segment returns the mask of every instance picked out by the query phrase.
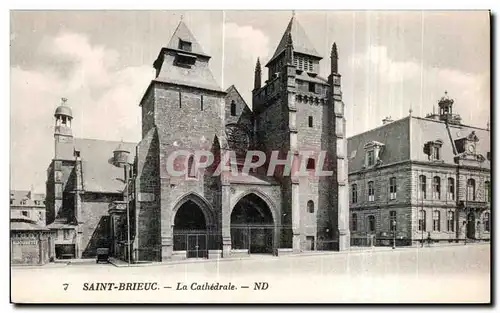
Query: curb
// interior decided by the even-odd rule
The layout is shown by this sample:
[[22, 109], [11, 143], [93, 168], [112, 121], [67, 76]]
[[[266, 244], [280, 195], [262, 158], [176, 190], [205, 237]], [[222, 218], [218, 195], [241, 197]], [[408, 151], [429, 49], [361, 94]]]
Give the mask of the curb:
[[[162, 266], [185, 264], [196, 264], [194, 263], [203, 264], [217, 262], [245, 261], [270, 260], [279, 260], [280, 258], [303, 257], [333, 255], [359, 254], [368, 253], [395, 252], [403, 250], [404, 251], [415, 249], [449, 248], [451, 247], [464, 246], [488, 245], [491, 243], [470, 243], [466, 245], [460, 244], [449, 245], [429, 246], [420, 247], [422, 246], [416, 246], [396, 247], [396, 249], [392, 249], [391, 247], [359, 249], [344, 251], [331, 251], [308, 253], [288, 254], [276, 257], [263, 258], [261, 259], [249, 257], [242, 257], [213, 259], [191, 260], [156, 262], [136, 264], [128, 264], [122, 261], [117, 260], [113, 258], [110, 258], [109, 263], [116, 267], [139, 267]], [[123, 264], [116, 264], [119, 262]]]

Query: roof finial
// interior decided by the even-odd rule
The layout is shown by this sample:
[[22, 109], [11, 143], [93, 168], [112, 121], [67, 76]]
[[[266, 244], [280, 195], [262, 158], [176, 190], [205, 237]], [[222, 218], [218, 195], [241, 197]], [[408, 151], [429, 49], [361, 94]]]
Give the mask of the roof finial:
[[409, 115], [410, 116], [412, 116], [412, 112], [413, 112], [412, 108], [412, 104], [410, 104]]
[[61, 103], [62, 105], [66, 105], [66, 103], [68, 99], [64, 97], [61, 98]]
[[487, 125], [487, 129], [489, 132], [490, 128], [490, 123], [488, 120]]
[[294, 18], [296, 14], [295, 10], [292, 10], [292, 18]]
[[185, 15], [181, 14], [180, 19], [181, 23], [183, 20], [184, 16]]

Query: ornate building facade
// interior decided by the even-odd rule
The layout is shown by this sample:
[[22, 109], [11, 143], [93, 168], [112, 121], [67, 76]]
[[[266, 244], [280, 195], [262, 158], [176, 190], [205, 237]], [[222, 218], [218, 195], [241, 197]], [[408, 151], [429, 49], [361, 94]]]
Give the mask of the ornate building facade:
[[350, 219], [353, 244], [371, 244], [391, 245], [395, 237], [398, 244], [407, 245], [429, 239], [435, 241], [454, 241], [468, 239], [474, 240], [478, 239], [489, 240], [490, 236], [491, 181], [490, 177], [491, 157], [490, 134], [489, 130], [466, 125], [462, 121], [461, 117], [453, 112], [453, 100], [446, 94], [438, 102], [439, 114], [429, 114], [424, 118], [410, 115], [397, 121], [385, 119], [383, 125], [372, 130], [348, 138], [350, 199]]
[[[70, 234], [58, 244], [73, 244], [73, 248], [65, 247], [76, 257], [93, 256], [97, 247], [108, 247], [115, 256], [141, 261], [164, 261], [191, 257], [213, 258], [239, 256], [255, 253], [299, 253], [306, 250], [346, 250], [349, 246], [348, 197], [345, 122], [336, 44], [332, 45], [330, 74], [328, 78], [319, 76], [319, 62], [322, 58], [312, 45], [294, 16], [290, 21], [273, 56], [267, 63], [268, 78], [263, 84], [261, 63], [257, 60], [251, 109], [244, 101], [235, 86], [222, 90], [213, 77], [209, 67], [210, 56], [205, 52], [182, 20], [167, 45], [163, 47], [153, 65], [156, 72], [140, 103], [142, 111], [142, 140], [137, 144], [72, 138], [71, 130], [72, 113], [66, 104], [56, 109], [56, 155], [48, 170], [47, 194], [49, 227], [67, 229]], [[262, 151], [269, 156], [276, 152], [281, 160], [305, 150], [316, 152], [307, 157], [307, 170], [313, 173], [319, 163], [318, 151], [326, 151], [324, 169], [334, 173], [326, 177], [285, 175], [280, 169], [267, 176], [268, 161], [244, 176], [241, 171], [246, 151]], [[223, 157], [229, 151], [235, 152], [236, 160], [231, 159], [228, 165], [237, 169], [239, 174], [233, 175], [224, 171], [219, 175], [209, 171], [191, 171], [198, 150], [210, 151], [214, 157], [214, 166], [226, 161]], [[191, 151], [179, 162], [190, 171], [183, 177], [173, 177], [167, 169], [170, 155], [180, 150]]]

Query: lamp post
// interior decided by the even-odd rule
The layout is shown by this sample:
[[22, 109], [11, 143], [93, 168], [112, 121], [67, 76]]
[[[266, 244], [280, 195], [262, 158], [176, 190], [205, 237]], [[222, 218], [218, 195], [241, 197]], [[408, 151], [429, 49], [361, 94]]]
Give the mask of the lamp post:
[[[464, 219], [462, 228], [464, 231], [464, 244], [465, 246], [467, 242], [467, 238], [466, 229], [465, 229], [467, 224], [467, 220], [465, 220]], [[466, 214], [466, 219], [468, 218]]]
[[128, 265], [132, 264], [131, 263], [131, 256], [130, 235], [130, 215], [129, 194], [129, 180], [130, 182], [129, 175], [129, 166], [127, 163], [124, 167], [125, 175], [125, 200], [126, 204], [127, 224], [127, 249]]
[[396, 247], [396, 220], [394, 220], [392, 221], [393, 229], [393, 244], [392, 249], [395, 249]]

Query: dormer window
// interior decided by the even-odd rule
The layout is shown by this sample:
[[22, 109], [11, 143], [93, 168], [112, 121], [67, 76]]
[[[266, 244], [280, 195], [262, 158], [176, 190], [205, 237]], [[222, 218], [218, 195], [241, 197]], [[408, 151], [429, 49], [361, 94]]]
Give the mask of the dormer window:
[[443, 140], [437, 139], [439, 140], [431, 141], [427, 142], [424, 147], [424, 153], [428, 155], [430, 161], [435, 161], [441, 160], [441, 148], [443, 144]]
[[376, 141], [372, 141], [368, 143], [364, 145], [364, 147], [366, 155], [365, 162], [365, 167], [372, 167], [378, 165], [381, 161], [380, 156], [382, 149], [384, 146], [384, 144]]
[[192, 50], [192, 43], [190, 42], [179, 39], [179, 49], [187, 52], [191, 52]]
[[367, 152], [367, 165], [369, 166], [373, 166], [375, 163], [375, 159], [374, 152], [375, 151], [371, 150]]

